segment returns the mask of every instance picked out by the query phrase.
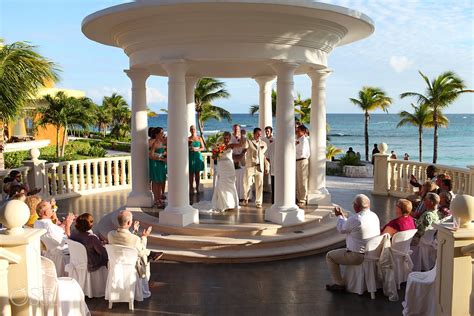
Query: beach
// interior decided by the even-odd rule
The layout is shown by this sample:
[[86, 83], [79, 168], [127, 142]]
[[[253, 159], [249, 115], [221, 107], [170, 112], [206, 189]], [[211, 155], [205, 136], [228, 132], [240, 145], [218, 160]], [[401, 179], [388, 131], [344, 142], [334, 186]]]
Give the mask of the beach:
[[[474, 164], [474, 114], [445, 114], [450, 122], [448, 128], [439, 128], [438, 164], [461, 167], [465, 167]], [[400, 119], [398, 114], [371, 114], [371, 119], [369, 123], [369, 150], [371, 151], [374, 143], [387, 142], [389, 151], [394, 150], [401, 160], [404, 153], [408, 153], [411, 160], [418, 160], [418, 131], [416, 126], [410, 126], [396, 127]], [[327, 114], [327, 122], [330, 126], [329, 139], [330, 143], [346, 151], [349, 147], [353, 147], [354, 151], [360, 152], [364, 159], [364, 119], [363, 114]], [[230, 131], [232, 124], [239, 124], [249, 132], [258, 125], [258, 115], [242, 114], [232, 114], [232, 122], [211, 120], [205, 123], [205, 136], [219, 132]], [[425, 128], [423, 138], [423, 162], [432, 162], [433, 146], [433, 128]], [[149, 119], [149, 126], [160, 126], [167, 129], [167, 114], [161, 114]], [[276, 129], [275, 136], [279, 135]]]

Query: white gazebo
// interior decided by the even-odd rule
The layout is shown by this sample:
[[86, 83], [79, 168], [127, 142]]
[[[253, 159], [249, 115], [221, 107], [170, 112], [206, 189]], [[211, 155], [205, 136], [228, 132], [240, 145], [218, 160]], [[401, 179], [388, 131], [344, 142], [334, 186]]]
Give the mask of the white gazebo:
[[284, 226], [304, 221], [304, 212], [295, 205], [295, 143], [293, 98], [294, 74], [306, 74], [312, 79], [311, 149], [309, 187], [309, 204], [329, 204], [331, 200], [326, 187], [325, 171], [326, 163], [326, 118], [325, 81], [331, 72], [327, 67], [329, 54], [336, 47], [368, 37], [375, 30], [371, 19], [362, 13], [342, 7], [305, 0], [143, 0], [110, 7], [89, 15], [83, 20], [82, 31], [88, 38], [103, 44], [122, 48], [130, 60], [129, 69], [125, 71], [132, 81], [132, 190], [126, 204], [131, 207], [149, 207], [152, 203], [148, 180], [146, 79], [151, 75], [168, 77], [168, 141], [173, 145], [168, 146], [168, 206], [160, 215], [160, 224], [182, 226], [199, 222], [198, 211], [189, 206], [188, 177], [187, 131], [189, 125], [194, 123], [194, 87], [197, 79], [202, 77], [237, 78], [246, 77], [255, 79], [260, 88], [260, 128], [271, 124], [271, 83], [277, 79], [276, 148], [275, 203], [265, 213], [266, 219]]

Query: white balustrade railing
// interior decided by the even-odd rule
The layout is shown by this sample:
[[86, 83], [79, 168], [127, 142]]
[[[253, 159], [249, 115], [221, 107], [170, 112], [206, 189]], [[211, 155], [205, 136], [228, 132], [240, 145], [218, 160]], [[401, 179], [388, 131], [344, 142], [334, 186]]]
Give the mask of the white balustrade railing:
[[[404, 197], [414, 192], [414, 187], [410, 185], [410, 176], [413, 175], [417, 178], [420, 183], [426, 182], [426, 168], [433, 164], [406, 160], [396, 160], [388, 159], [388, 194], [400, 197]], [[461, 168], [435, 164], [438, 174], [443, 173], [449, 175], [452, 180], [453, 186], [453, 192], [456, 194], [474, 194], [473, 179], [473, 169], [465, 168]]]
[[79, 194], [104, 192], [119, 189], [131, 188], [131, 156], [118, 156], [113, 157], [51, 163], [45, 164], [43, 195], [58, 198], [64, 198]]
[[202, 155], [203, 155], [204, 163], [204, 170], [201, 174], [201, 183], [205, 184], [209, 183], [213, 183], [214, 173], [214, 161], [212, 158], [212, 153], [210, 152], [203, 152]]
[[[22, 177], [22, 182], [26, 183], [26, 182], [28, 178], [28, 174], [30, 171], [30, 167], [19, 167], [21, 168], [7, 169], [0, 170], [0, 184], [3, 184], [6, 177], [8, 177], [9, 173], [13, 170], [17, 170], [21, 173]], [[1, 189], [1, 193], [2, 199], [4, 198], [6, 194], [3, 189], [2, 187]]]

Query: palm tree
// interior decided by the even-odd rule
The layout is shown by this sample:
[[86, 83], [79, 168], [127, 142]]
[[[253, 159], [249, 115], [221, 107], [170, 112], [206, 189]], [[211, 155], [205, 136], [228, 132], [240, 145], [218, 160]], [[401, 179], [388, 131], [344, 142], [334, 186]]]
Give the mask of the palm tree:
[[[68, 130], [68, 127], [74, 124], [86, 129], [93, 123], [95, 118], [94, 113], [94, 103], [88, 98], [82, 98], [68, 97], [64, 92], [60, 91], [55, 96], [47, 95], [44, 97], [44, 101], [46, 101], [47, 105], [39, 108], [38, 111], [40, 118], [36, 125], [43, 127], [47, 125], [53, 125], [56, 130], [56, 153], [57, 157], [64, 156], [65, 148], [65, 141]], [[63, 129], [62, 150], [60, 151], [59, 142], [61, 129]]]
[[[433, 117], [433, 111], [428, 104], [423, 104], [419, 106], [415, 106], [414, 104], [410, 104], [414, 110], [413, 114], [406, 111], [399, 112], [399, 115], [401, 119], [397, 126], [398, 127], [410, 124], [418, 127], [419, 141], [419, 161], [422, 162], [423, 133], [423, 128], [426, 127], [431, 128], [434, 126]], [[439, 124], [443, 126], [447, 126], [449, 122], [447, 118], [441, 113], [438, 118]]]
[[453, 72], [449, 71], [443, 73], [437, 77], [430, 81], [428, 77], [420, 71], [419, 72], [421, 76], [427, 85], [426, 90], [424, 95], [416, 92], [405, 92], [400, 95], [401, 98], [410, 97], [415, 97], [418, 104], [427, 104], [433, 111], [434, 140], [433, 153], [433, 163], [437, 163], [438, 141], [438, 127], [440, 124], [440, 119], [439, 119], [443, 109], [447, 107], [456, 100], [461, 93], [469, 92], [473, 92], [473, 90], [465, 90], [466, 87], [462, 79]]
[[117, 138], [124, 137], [130, 131], [131, 119], [131, 112], [129, 107], [125, 99], [121, 95], [114, 93], [109, 97], [104, 97], [101, 105], [111, 110], [112, 116], [112, 127], [111, 134]]
[[298, 92], [297, 97], [294, 101], [295, 111], [295, 115], [300, 122], [304, 124], [308, 124], [310, 123], [311, 103], [311, 98], [304, 99], [301, 99], [301, 95]]
[[[231, 114], [226, 110], [211, 103], [220, 98], [228, 98], [230, 95], [225, 88], [225, 83], [212, 78], [201, 78], [197, 83], [195, 90], [195, 108], [197, 115], [198, 126], [200, 134], [203, 139], [204, 123], [205, 122], [210, 119], [215, 119], [219, 121], [226, 118], [231, 123]], [[207, 149], [206, 141], [204, 139], [205, 145]]]
[[370, 118], [369, 112], [373, 111], [379, 108], [386, 112], [388, 108], [392, 103], [392, 99], [386, 95], [386, 94], [382, 89], [375, 87], [363, 87], [358, 94], [359, 99], [351, 98], [349, 99], [353, 104], [358, 106], [364, 112], [365, 118], [365, 126], [364, 130], [365, 142], [365, 158], [367, 162], [369, 159], [369, 142], [368, 125]]
[[343, 150], [334, 146], [335, 145], [329, 144], [326, 147], [326, 159], [328, 160], [332, 160], [335, 156], [340, 154], [343, 153]]
[[103, 129], [103, 134], [105, 138], [107, 131], [108, 128], [111, 124], [113, 120], [111, 109], [107, 107], [102, 105], [103, 106], [97, 106], [96, 111], [96, 122], [99, 132], [100, 133]]
[[[45, 82], [56, 82], [58, 79], [58, 70], [57, 65], [42, 56], [35, 51], [36, 47], [24, 42], [17, 42], [7, 45], [3, 45], [4, 40], [0, 37], [0, 149], [3, 149], [4, 129], [5, 123], [14, 119], [28, 101], [34, 98], [38, 89], [44, 86]], [[4, 169], [3, 150], [0, 150], [0, 169]]]

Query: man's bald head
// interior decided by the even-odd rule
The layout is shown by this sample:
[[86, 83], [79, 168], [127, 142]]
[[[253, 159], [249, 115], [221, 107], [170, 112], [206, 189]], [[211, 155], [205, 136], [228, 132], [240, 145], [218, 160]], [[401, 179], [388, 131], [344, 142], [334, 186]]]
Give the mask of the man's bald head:
[[362, 194], [357, 194], [359, 195], [356, 195], [353, 202], [354, 209], [358, 214], [358, 212], [370, 209], [370, 200], [366, 195]]
[[130, 227], [132, 223], [133, 217], [132, 213], [129, 211], [125, 210], [120, 212], [117, 218], [119, 226], [122, 227]]

